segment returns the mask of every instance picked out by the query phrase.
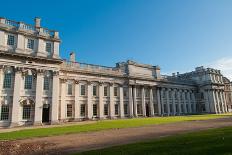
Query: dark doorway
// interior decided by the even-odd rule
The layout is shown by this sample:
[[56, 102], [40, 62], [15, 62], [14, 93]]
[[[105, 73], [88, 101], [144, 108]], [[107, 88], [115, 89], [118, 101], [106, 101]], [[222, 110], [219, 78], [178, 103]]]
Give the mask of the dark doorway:
[[149, 117], [150, 115], [150, 111], [149, 104], [146, 104], [146, 116]]
[[44, 123], [49, 122], [49, 119], [50, 109], [49, 105], [44, 105], [43, 108], [42, 121]]

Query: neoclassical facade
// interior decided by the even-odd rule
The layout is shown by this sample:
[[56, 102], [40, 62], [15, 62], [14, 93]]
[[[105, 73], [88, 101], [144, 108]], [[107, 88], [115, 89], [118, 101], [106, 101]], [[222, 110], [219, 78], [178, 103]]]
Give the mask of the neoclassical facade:
[[144, 64], [140, 64], [129, 60], [125, 62], [117, 63], [115, 67], [107, 67], [76, 62], [75, 57], [75, 53], [70, 53], [70, 61], [62, 60], [59, 56], [59, 48], [60, 40], [58, 32], [41, 27], [40, 18], [35, 18], [35, 24], [31, 25], [21, 22], [14, 21], [4, 18], [0, 18], [0, 126], [7, 127], [25, 125], [30, 125], [53, 124], [70, 121], [74, 121], [139, 117], [147, 117], [166, 116], [185, 115], [201, 113], [225, 113], [232, 110], [232, 88], [230, 80], [224, 77], [219, 70], [210, 68], [198, 67], [192, 72], [181, 74], [177, 73], [170, 76], [161, 75], [159, 66], [153, 66]]

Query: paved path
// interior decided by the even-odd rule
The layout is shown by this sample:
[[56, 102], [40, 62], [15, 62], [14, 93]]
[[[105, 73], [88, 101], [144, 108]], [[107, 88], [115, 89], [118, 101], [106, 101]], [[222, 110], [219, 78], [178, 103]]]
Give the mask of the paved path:
[[[228, 126], [232, 126], [232, 117], [227, 118], [223, 118], [210, 120], [198, 121], [189, 121], [185, 122], [168, 124], [148, 126], [144, 127], [131, 128], [121, 129], [117, 129], [101, 131], [86, 133], [73, 134], [41, 138], [37, 138], [21, 140], [5, 142], [6, 146], [5, 147], [13, 147], [11, 152], [4, 151], [4, 154], [64, 154], [89, 150], [102, 148], [119, 145], [137, 142], [166, 136], [173, 135], [195, 131], [204, 130], [211, 128], [218, 128]], [[8, 146], [7, 143], [13, 143]], [[1, 155], [1, 149], [0, 152]]]

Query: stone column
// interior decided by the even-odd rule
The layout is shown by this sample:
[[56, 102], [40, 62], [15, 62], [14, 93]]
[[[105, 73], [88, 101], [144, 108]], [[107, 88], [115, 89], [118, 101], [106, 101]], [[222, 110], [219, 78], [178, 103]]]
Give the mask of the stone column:
[[43, 72], [37, 71], [37, 75], [36, 88], [36, 97], [35, 110], [34, 121], [34, 125], [40, 125], [42, 122], [42, 115], [43, 105], [42, 100], [43, 90], [44, 74]]
[[158, 114], [161, 115], [161, 107], [160, 94], [160, 89], [159, 88], [155, 89], [157, 90], [157, 96], [158, 110]]
[[163, 116], [164, 114], [164, 102], [163, 98], [164, 94], [164, 88], [161, 88], [161, 111]]
[[19, 118], [20, 120], [21, 115], [19, 115], [20, 108], [20, 104], [19, 102], [21, 94], [21, 91], [22, 79], [23, 81], [22, 76], [22, 72], [16, 68], [15, 73], [14, 87], [13, 98], [12, 114], [11, 119], [11, 126], [17, 126], [19, 122]]
[[213, 91], [212, 90], [208, 90], [209, 101], [208, 99], [209, 103], [210, 111], [210, 113], [215, 113], [215, 107], [214, 102]]
[[216, 112], [221, 113], [221, 108], [219, 102], [219, 97], [218, 92], [219, 91], [215, 90], [216, 103], [218, 110], [217, 108], [218, 111]]
[[166, 92], [166, 101], [167, 113], [168, 117], [170, 114], [170, 109], [169, 96], [169, 89], [167, 89]]
[[133, 102], [132, 91], [132, 87], [133, 86], [129, 85], [129, 116], [132, 117], [133, 117]]
[[222, 110], [222, 113], [225, 113], [225, 108], [222, 94], [222, 91], [219, 91], [219, 96], [221, 103], [220, 105]]
[[110, 117], [111, 119], [115, 117], [114, 108], [114, 87], [112, 83], [110, 86], [110, 107], [109, 105], [110, 113]]
[[98, 115], [99, 113], [99, 119], [103, 119], [104, 117], [104, 110], [103, 95], [103, 90], [104, 88], [102, 83], [100, 83], [99, 86], [99, 104], [98, 108], [100, 109], [98, 109], [99, 111]]
[[120, 86], [119, 90], [120, 88], [119, 92], [120, 98], [120, 106], [119, 104], [120, 108], [118, 109], [120, 109], [119, 114], [120, 114], [120, 118], [124, 118], [124, 99], [123, 90], [123, 86]]
[[136, 90], [136, 86], [134, 86], [133, 89], [133, 98], [134, 104], [133, 105], [134, 117], [135, 117], [139, 116], [137, 114], [137, 101]]
[[74, 105], [75, 109], [74, 117], [76, 121], [79, 121], [80, 117], [80, 106], [79, 102], [80, 92], [80, 88], [79, 81], [75, 81], [75, 107]]
[[142, 112], [143, 116], [146, 116], [146, 111], [145, 98], [145, 91], [143, 86], [142, 88]]
[[0, 66], [0, 96], [1, 98], [3, 86], [4, 76], [3, 68], [4, 67]]
[[173, 91], [172, 89], [172, 105], [173, 109], [172, 107], [173, 111], [173, 114], [175, 117], [176, 113], [176, 108], [175, 101], [176, 101], [175, 94], [175, 90], [176, 92], [175, 88]]
[[192, 113], [191, 98], [190, 95], [190, 91], [187, 92], [188, 103], [189, 107], [188, 105], [189, 109], [189, 113]]
[[217, 113], [218, 113], [217, 106], [216, 94], [214, 90], [212, 90], [213, 96], [213, 100], [214, 112]]
[[59, 101], [59, 97], [60, 83], [59, 79], [58, 72], [54, 72], [53, 75], [52, 93], [52, 98], [51, 113], [51, 124], [57, 124], [58, 122], [58, 117]]
[[228, 112], [226, 100], [225, 96], [225, 92], [223, 90], [222, 94], [224, 103], [225, 114], [226, 113]]
[[67, 89], [67, 85], [66, 80], [62, 80], [61, 83], [62, 81], [61, 86], [61, 97], [60, 102], [61, 100], [60, 105], [60, 118], [59, 118], [62, 123], [65, 119], [66, 117], [65, 113], [66, 115], [65, 111], [66, 107], [66, 101]]
[[151, 86], [150, 91], [150, 116], [153, 117], [154, 115], [154, 106], [153, 95], [153, 91]]
[[87, 119], [92, 119], [93, 117], [93, 110], [92, 95], [92, 86], [91, 82], [88, 82], [87, 85], [88, 85], [87, 92], [87, 96], [88, 94], [87, 99]]
[[185, 95], [186, 91], [185, 89], [182, 93], [183, 97], [183, 106], [184, 108], [183, 107], [184, 110], [185, 115], [187, 113], [186, 104], [186, 96]]
[[181, 96], [181, 90], [178, 90], [177, 94], [178, 96], [178, 110], [179, 108], [178, 114], [180, 115], [182, 113], [181, 106], [181, 99], [180, 94]]

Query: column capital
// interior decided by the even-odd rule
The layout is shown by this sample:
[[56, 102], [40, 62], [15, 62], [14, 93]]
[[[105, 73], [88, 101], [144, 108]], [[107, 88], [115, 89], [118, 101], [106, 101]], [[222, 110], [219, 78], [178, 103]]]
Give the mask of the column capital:
[[53, 71], [52, 74], [53, 72], [53, 76], [59, 76], [59, 71]]
[[60, 79], [61, 83], [66, 83], [67, 81], [67, 79]]
[[75, 84], [79, 84], [81, 82], [78, 80], [74, 80], [74, 81]]

